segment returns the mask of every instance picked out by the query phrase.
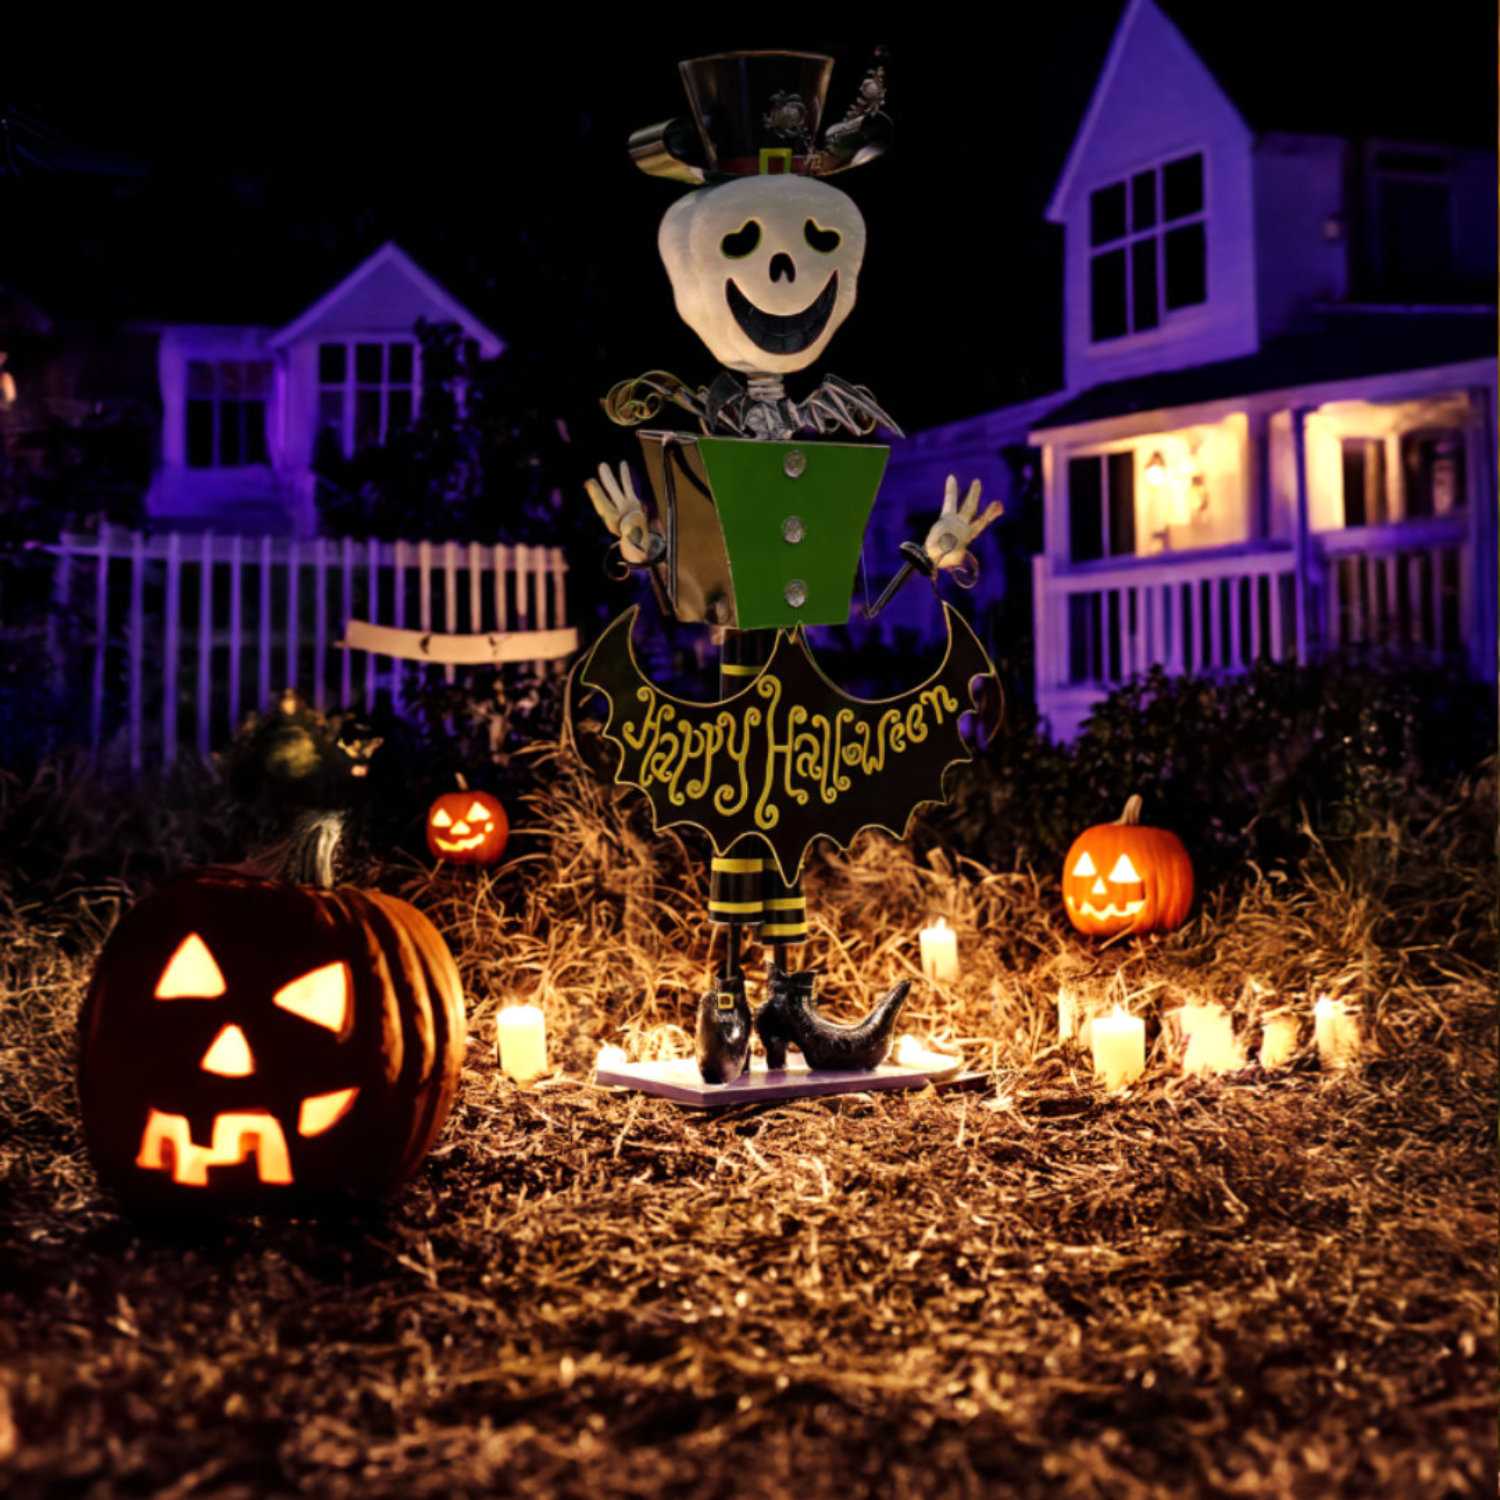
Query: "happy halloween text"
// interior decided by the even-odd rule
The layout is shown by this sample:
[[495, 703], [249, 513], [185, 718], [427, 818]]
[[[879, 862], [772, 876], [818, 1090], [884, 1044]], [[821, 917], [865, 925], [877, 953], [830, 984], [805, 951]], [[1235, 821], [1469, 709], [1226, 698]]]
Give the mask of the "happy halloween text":
[[721, 817], [735, 817], [754, 798], [754, 825], [765, 832], [775, 828], [781, 818], [780, 797], [804, 805], [814, 794], [830, 806], [854, 785], [853, 776], [874, 777], [884, 770], [889, 759], [926, 740], [932, 730], [960, 712], [959, 700], [942, 684], [926, 687], [898, 706], [887, 707], [871, 720], [850, 707], [840, 707], [830, 715], [795, 704], [783, 710], [781, 680], [769, 671], [758, 678], [752, 690], [764, 704], [736, 704], [700, 721], [679, 715], [679, 708], [646, 685], [634, 694], [645, 715], [622, 724], [620, 732], [632, 770], [626, 778], [646, 790], [658, 784], [674, 806], [685, 807], [707, 800]]

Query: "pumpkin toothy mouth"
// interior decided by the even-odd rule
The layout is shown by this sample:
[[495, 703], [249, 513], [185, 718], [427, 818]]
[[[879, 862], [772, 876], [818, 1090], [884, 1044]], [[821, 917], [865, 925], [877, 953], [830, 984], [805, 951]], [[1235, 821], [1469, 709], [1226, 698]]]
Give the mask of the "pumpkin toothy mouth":
[[796, 354], [810, 347], [821, 335], [833, 312], [838, 290], [838, 272], [834, 271], [819, 296], [803, 310], [787, 315], [771, 314], [752, 303], [731, 279], [726, 282], [726, 296], [729, 307], [739, 327], [758, 348], [773, 354]]
[[467, 838], [444, 839], [434, 834], [434, 840], [440, 850], [445, 853], [462, 852], [479, 847], [485, 840], [487, 835], [484, 831]]
[[1068, 908], [1073, 912], [1098, 919], [1113, 917], [1118, 918], [1133, 917], [1143, 910], [1146, 904], [1144, 899], [1128, 900], [1118, 906], [1112, 901], [1102, 907], [1087, 899], [1080, 905], [1073, 896], [1069, 895], [1065, 897]]
[[[148, 1113], [135, 1165], [145, 1170], [169, 1172], [173, 1181], [181, 1185], [208, 1186], [210, 1167], [236, 1165], [254, 1158], [260, 1183], [286, 1185], [294, 1181], [285, 1135], [278, 1120], [265, 1110], [226, 1112], [214, 1116], [211, 1143], [205, 1146], [193, 1141], [187, 1117], [152, 1109]], [[302, 1100], [297, 1132], [304, 1137], [319, 1134], [331, 1128], [347, 1114], [359, 1091], [357, 1087]]]

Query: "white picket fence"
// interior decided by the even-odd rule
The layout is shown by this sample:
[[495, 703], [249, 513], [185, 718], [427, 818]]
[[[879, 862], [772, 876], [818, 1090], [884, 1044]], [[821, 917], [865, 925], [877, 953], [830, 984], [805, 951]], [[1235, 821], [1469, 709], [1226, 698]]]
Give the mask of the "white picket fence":
[[[57, 559], [48, 647], [61, 692], [87, 695], [91, 746], [122, 755], [132, 770], [173, 763], [186, 744], [203, 757], [232, 737], [250, 708], [263, 708], [292, 686], [319, 710], [372, 704], [378, 691], [388, 691], [395, 707], [438, 673], [453, 682], [455, 666], [430, 665], [340, 646], [346, 622], [356, 620], [427, 632], [505, 635], [554, 630], [566, 623], [566, 562], [560, 547], [422, 541], [400, 541], [138, 532], [101, 524], [97, 535], [65, 534], [49, 549]], [[538, 647], [537, 663], [556, 654], [556, 635]]]

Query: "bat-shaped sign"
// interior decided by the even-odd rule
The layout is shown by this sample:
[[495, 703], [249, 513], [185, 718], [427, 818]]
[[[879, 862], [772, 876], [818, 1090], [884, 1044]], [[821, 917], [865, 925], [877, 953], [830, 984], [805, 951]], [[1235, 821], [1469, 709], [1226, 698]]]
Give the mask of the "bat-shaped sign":
[[808, 847], [820, 836], [846, 848], [863, 828], [879, 827], [901, 838], [919, 806], [943, 800], [943, 776], [948, 766], [972, 759], [958, 721], [978, 708], [972, 681], [985, 678], [990, 702], [998, 691], [988, 656], [964, 618], [945, 605], [948, 645], [938, 671], [914, 689], [890, 699], [867, 701], [846, 696], [816, 665], [801, 629], [780, 633], [769, 661], [743, 690], [720, 702], [695, 702], [673, 697], [649, 682], [635, 660], [631, 638], [636, 606], [613, 621], [576, 669], [579, 684], [603, 693], [610, 707], [603, 733], [622, 753], [615, 780], [643, 790], [651, 801], [656, 829], [685, 824], [703, 830], [721, 855], [746, 834], [760, 835], [788, 883], [799, 875]]

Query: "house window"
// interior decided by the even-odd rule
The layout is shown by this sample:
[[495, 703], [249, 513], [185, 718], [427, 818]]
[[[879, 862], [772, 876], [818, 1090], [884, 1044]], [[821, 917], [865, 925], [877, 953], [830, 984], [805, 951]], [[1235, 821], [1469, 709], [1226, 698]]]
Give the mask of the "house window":
[[1441, 297], [1455, 270], [1453, 199], [1448, 160], [1443, 152], [1383, 149], [1375, 154], [1378, 250], [1382, 285], [1388, 295], [1416, 298], [1424, 296]]
[[1126, 451], [1070, 459], [1068, 477], [1068, 500], [1071, 560], [1076, 563], [1097, 560], [1107, 556], [1133, 555], [1136, 549], [1135, 506], [1135, 453]]
[[1403, 473], [1406, 518], [1412, 519], [1444, 515], [1466, 507], [1466, 472], [1464, 434], [1455, 429], [1425, 429], [1405, 433], [1401, 439], [1401, 458]]
[[1127, 179], [1094, 190], [1089, 198], [1091, 340], [1099, 342], [1158, 327], [1166, 313], [1207, 301], [1204, 155], [1196, 152], [1138, 172]]
[[186, 435], [186, 461], [191, 468], [233, 467], [267, 463], [266, 412], [272, 370], [269, 361], [190, 360], [187, 366]]
[[1389, 518], [1387, 491], [1384, 440], [1376, 438], [1344, 438], [1341, 443], [1343, 488], [1344, 526], [1349, 527], [1384, 524]]
[[334, 434], [345, 456], [384, 443], [391, 434], [410, 426], [416, 403], [415, 343], [408, 340], [387, 342], [322, 343], [318, 350], [319, 400], [319, 431]]

